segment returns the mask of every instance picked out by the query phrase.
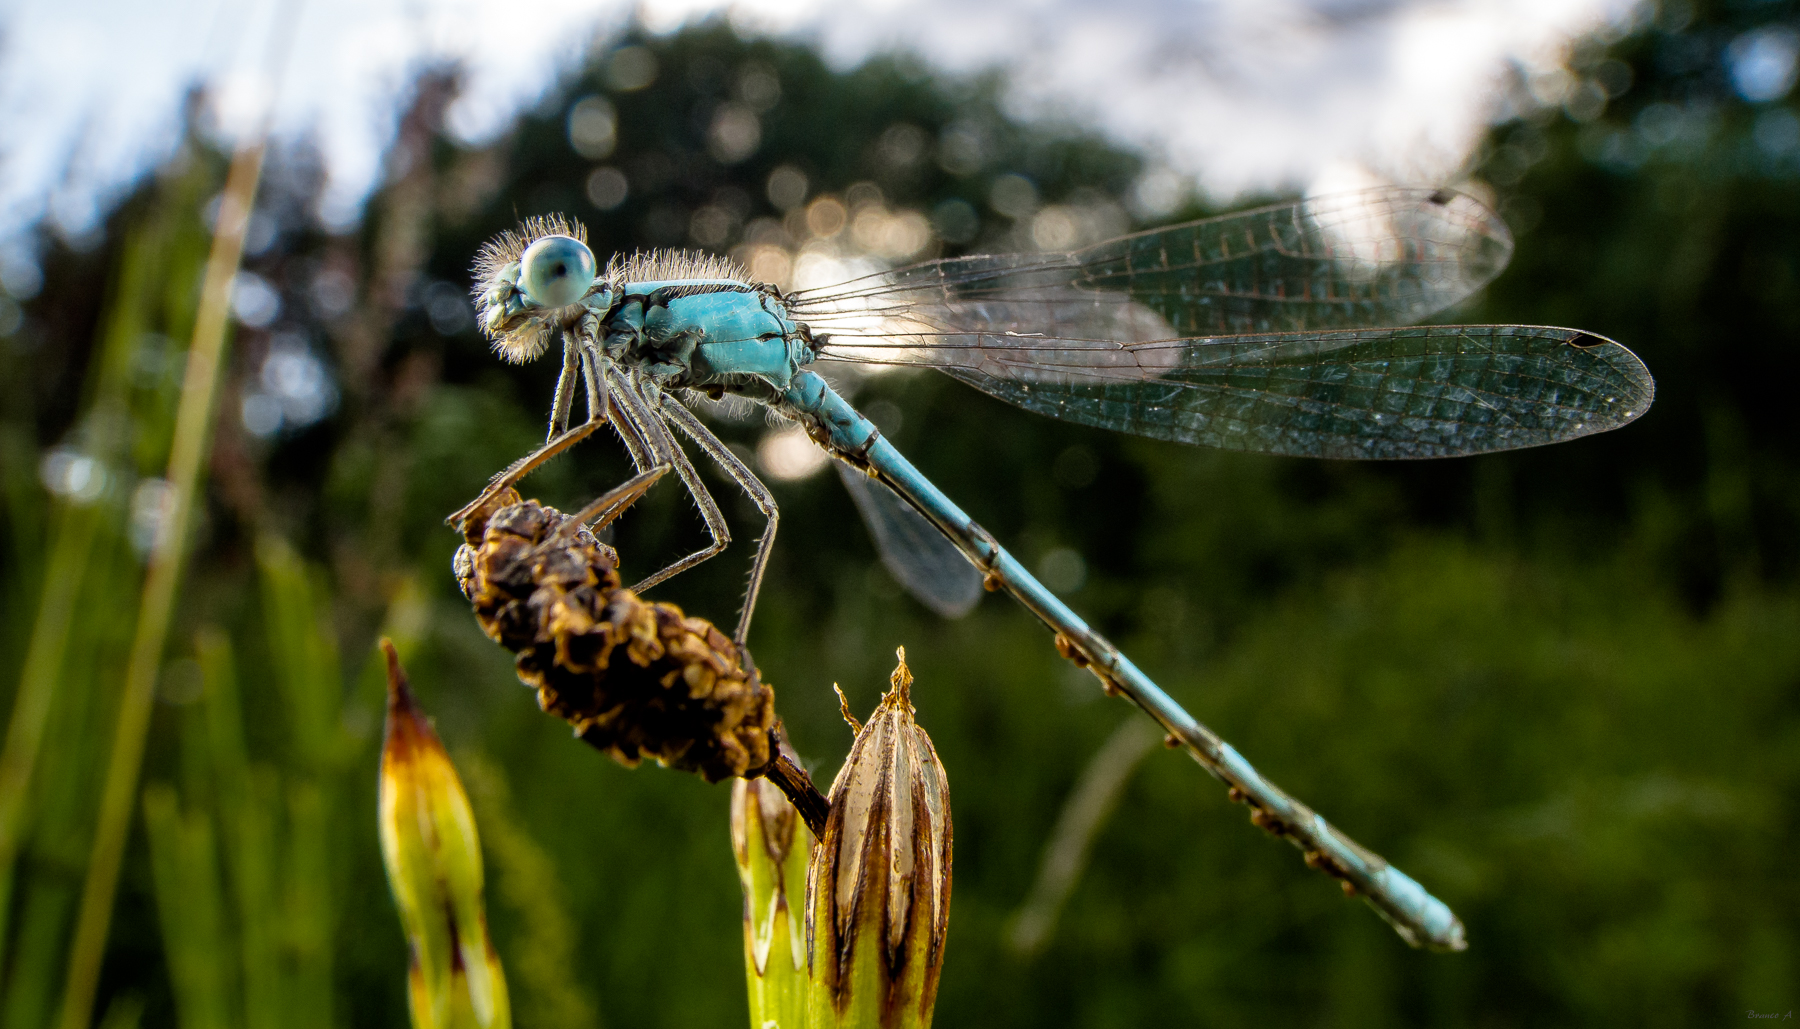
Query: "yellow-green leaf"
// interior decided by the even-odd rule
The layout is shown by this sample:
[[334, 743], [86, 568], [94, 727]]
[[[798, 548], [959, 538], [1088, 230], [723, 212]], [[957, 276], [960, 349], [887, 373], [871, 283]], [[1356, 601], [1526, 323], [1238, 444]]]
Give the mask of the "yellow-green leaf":
[[510, 1008], [502, 968], [489, 938], [483, 900], [483, 873], [479, 841], [469, 799], [434, 729], [414, 702], [391, 642], [382, 640], [389, 672], [389, 700], [381, 766], [379, 817], [383, 853], [390, 884], [411, 949], [409, 996], [414, 1029], [510, 1029]]

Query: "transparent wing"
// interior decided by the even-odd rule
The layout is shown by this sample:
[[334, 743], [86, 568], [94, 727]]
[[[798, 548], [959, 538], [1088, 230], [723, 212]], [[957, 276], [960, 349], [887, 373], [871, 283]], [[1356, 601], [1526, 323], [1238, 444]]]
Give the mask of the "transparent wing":
[[958, 618], [970, 612], [983, 594], [982, 574], [927, 519], [884, 485], [838, 461], [834, 463], [877, 545], [883, 564], [910, 593], [928, 607], [946, 618]]
[[1389, 459], [1456, 456], [1544, 444], [1618, 427], [1642, 414], [1653, 400], [1653, 379], [1635, 355], [1613, 341], [1574, 329], [1528, 326], [1434, 326], [1125, 342], [1102, 339], [1032, 338], [981, 333], [929, 334], [828, 346], [820, 357], [932, 366], [993, 396], [1060, 419], [1156, 438], [1234, 450], [1316, 457]]
[[1131, 235], [1068, 253], [975, 256], [933, 261], [789, 296], [792, 312], [819, 332], [937, 331], [1050, 332], [1087, 338], [1142, 341], [1117, 335], [1119, 324], [1155, 325], [1163, 338], [1404, 324], [1426, 318], [1470, 295], [1500, 273], [1513, 249], [1505, 223], [1474, 199], [1451, 191], [1390, 187], [1312, 198]]

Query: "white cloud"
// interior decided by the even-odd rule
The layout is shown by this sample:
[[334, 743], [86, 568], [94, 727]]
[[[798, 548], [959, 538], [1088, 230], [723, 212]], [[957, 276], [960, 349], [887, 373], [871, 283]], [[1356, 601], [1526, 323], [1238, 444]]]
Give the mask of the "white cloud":
[[[654, 29], [671, 30], [689, 18], [726, 10], [740, 27], [814, 40], [834, 63], [845, 67], [880, 51], [906, 48], [953, 74], [1004, 67], [1018, 114], [1074, 119], [1148, 152], [1216, 197], [1305, 186], [1330, 169], [1356, 165], [1392, 179], [1431, 180], [1453, 173], [1492, 112], [1494, 93], [1509, 65], [1554, 66], [1570, 37], [1629, 18], [1632, 0], [1006, 0], [742, 0], [662, 0], [641, 10]], [[266, 71], [276, 0], [89, 1], [85, 6], [41, 0], [0, 16], [0, 235], [4, 239], [52, 209], [73, 234], [116, 193], [173, 147], [182, 95], [193, 81], [214, 82], [220, 131], [239, 135], [257, 123], [273, 91]], [[419, 67], [454, 59], [467, 67], [468, 89], [449, 114], [452, 129], [468, 139], [488, 138], [573, 68], [592, 40], [625, 24], [633, 11], [624, 3], [571, 0], [304, 0], [295, 27], [275, 33], [291, 49], [274, 121], [280, 133], [314, 132], [329, 167], [328, 209], [351, 212], [375, 181], [403, 90]]]
[[1216, 197], [1304, 186], [1328, 166], [1355, 161], [1388, 178], [1429, 181], [1453, 173], [1485, 127], [1510, 66], [1557, 65], [1571, 38], [1628, 20], [1637, 5], [1629, 0], [1363, 0], [1219, 0], [1205, 4], [1176, 0], [1022, 0], [1006, 5], [969, 5], [963, 0], [923, 0], [898, 9], [870, 0], [853, 17], [818, 14], [812, 30], [841, 63], [896, 45], [924, 53], [941, 65], [965, 73], [996, 65], [1009, 67], [1012, 95], [1021, 114], [1068, 116], [1163, 157]]

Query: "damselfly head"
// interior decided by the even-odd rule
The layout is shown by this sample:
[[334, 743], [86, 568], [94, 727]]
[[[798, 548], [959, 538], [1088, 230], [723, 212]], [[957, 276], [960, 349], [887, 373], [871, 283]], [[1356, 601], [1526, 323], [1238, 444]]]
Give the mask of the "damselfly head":
[[474, 288], [478, 321], [503, 358], [519, 364], [539, 357], [551, 342], [557, 313], [583, 300], [593, 289], [598, 264], [586, 243], [585, 226], [559, 215], [528, 218], [518, 230], [502, 232], [483, 246], [474, 265]]

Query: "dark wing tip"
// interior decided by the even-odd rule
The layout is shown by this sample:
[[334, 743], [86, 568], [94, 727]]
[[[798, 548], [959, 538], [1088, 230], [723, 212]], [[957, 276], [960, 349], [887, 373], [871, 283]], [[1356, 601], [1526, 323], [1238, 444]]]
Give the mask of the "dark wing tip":
[[1582, 349], [1590, 349], [1603, 346], [1616, 345], [1613, 340], [1583, 331], [1579, 331], [1567, 341], [1567, 345]]
[[1610, 347], [1616, 352], [1598, 358], [1610, 366], [1626, 380], [1619, 385], [1627, 392], [1621, 396], [1630, 406], [1624, 419], [1609, 427], [1616, 427], [1636, 419], [1652, 406], [1655, 393], [1655, 383], [1650, 371], [1634, 353], [1614, 340], [1582, 330], [1563, 330], [1571, 333], [1565, 344], [1581, 351], [1596, 351]]

